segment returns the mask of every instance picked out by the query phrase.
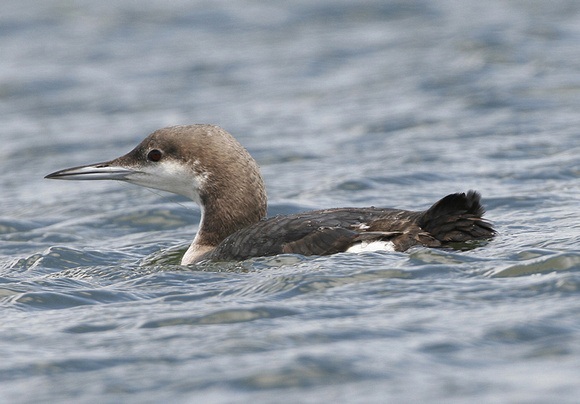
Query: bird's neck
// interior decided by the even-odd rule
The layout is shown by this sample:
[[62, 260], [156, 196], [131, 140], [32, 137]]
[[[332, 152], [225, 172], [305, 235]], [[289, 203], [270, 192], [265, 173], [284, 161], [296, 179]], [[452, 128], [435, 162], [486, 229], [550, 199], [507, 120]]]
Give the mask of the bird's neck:
[[211, 187], [200, 192], [199, 202], [201, 207], [202, 215], [198, 232], [193, 242], [183, 257], [182, 265], [190, 264], [198, 260], [203, 255], [212, 250], [217, 246], [227, 237], [235, 232], [259, 221], [267, 215], [267, 201], [264, 184], [259, 173], [256, 177], [247, 179], [243, 185], [239, 183], [220, 184], [219, 182], [213, 182]]

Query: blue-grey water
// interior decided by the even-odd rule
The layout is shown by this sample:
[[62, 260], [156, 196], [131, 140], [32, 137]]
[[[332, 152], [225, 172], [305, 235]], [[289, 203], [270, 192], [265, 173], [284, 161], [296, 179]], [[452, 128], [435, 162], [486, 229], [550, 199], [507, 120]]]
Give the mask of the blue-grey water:
[[[106, 1], [23, 0], [0, 2], [0, 188], [0, 403], [214, 403], [441, 402], [532, 403], [577, 402], [580, 392], [580, 5], [577, 0], [374, 0]], [[166, 125], [213, 122], [231, 132], [258, 160], [268, 188], [270, 215], [341, 206], [381, 206], [421, 210], [448, 193], [477, 189], [499, 234], [493, 241], [467, 252], [417, 248], [405, 253], [340, 254], [327, 257], [280, 256], [235, 263], [180, 267], [179, 258], [195, 235], [200, 215], [192, 201], [114, 182], [66, 182], [43, 180], [44, 175], [62, 168], [108, 160], [129, 151], [149, 133]]]

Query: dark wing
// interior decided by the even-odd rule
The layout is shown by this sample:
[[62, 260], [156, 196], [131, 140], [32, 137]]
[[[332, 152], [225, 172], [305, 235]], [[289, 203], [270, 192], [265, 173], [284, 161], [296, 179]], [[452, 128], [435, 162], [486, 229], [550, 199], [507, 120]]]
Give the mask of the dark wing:
[[201, 258], [212, 260], [242, 260], [254, 257], [292, 253], [306, 255], [324, 255], [342, 252], [358, 242], [365, 240], [385, 240], [392, 241], [396, 251], [404, 251], [415, 245], [423, 245], [429, 247], [440, 247], [455, 243], [492, 237], [495, 233], [490, 224], [482, 219], [484, 210], [480, 203], [480, 196], [476, 191], [447, 195], [426, 211], [416, 212], [394, 209], [368, 208], [346, 208], [315, 211], [269, 218], [249, 226], [229, 236], [213, 250]]
[[290, 242], [284, 245], [283, 250], [284, 253], [290, 253], [306, 255], [327, 255], [346, 251], [350, 247], [359, 242], [365, 241], [382, 240], [390, 240], [402, 233], [398, 232], [364, 232], [338, 227], [321, 227], [307, 235], [295, 241]]
[[388, 209], [365, 208], [359, 209], [334, 209], [302, 213], [269, 218], [247, 227], [229, 236], [213, 250], [202, 259], [225, 260], [243, 260], [251, 257], [262, 256], [269, 256], [286, 253], [291, 253], [305, 255], [327, 255], [344, 251], [357, 242], [370, 239], [377, 240], [388, 240], [400, 234], [398, 231], [386, 231], [366, 232], [368, 222], [376, 217], [392, 214], [403, 211]]

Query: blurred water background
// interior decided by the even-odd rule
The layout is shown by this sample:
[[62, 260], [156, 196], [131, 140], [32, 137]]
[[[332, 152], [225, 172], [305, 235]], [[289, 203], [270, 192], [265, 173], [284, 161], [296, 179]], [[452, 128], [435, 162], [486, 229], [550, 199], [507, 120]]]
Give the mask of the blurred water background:
[[[580, 392], [580, 2], [573, 0], [364, 0], [114, 1], [0, 1], [0, 116], [2, 209], [0, 217], [0, 403], [149, 403], [502, 402], [577, 402]], [[339, 254], [327, 257], [280, 256], [237, 263], [179, 267], [179, 258], [198, 230], [199, 209], [179, 196], [171, 201], [141, 188], [112, 182], [78, 183], [43, 180], [44, 175], [57, 169], [107, 160], [129, 151], [149, 133], [166, 125], [213, 122], [231, 132], [259, 161], [267, 185], [272, 215], [318, 208], [369, 205], [421, 210], [448, 193], [477, 189], [500, 235], [488, 244], [465, 252], [416, 248], [406, 253]]]

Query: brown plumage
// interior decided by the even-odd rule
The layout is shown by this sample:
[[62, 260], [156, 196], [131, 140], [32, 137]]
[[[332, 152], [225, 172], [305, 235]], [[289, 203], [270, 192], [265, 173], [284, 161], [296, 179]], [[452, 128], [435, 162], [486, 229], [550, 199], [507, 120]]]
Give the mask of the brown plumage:
[[484, 210], [480, 203], [480, 195], [475, 191], [448, 195], [423, 212], [417, 212], [384, 208], [345, 208], [314, 211], [264, 219], [267, 209], [265, 187], [257, 164], [247, 151], [226, 131], [214, 125], [190, 125], [164, 128], [151, 134], [134, 149], [125, 155], [107, 162], [65, 169], [45, 176], [54, 179], [91, 180], [113, 179], [188, 196], [202, 207], [202, 218], [198, 233], [182, 260], [184, 265], [204, 260], [240, 260], [252, 257], [290, 253], [308, 255], [327, 255], [346, 251], [357, 244], [378, 241], [388, 242], [396, 251], [404, 251], [413, 246], [441, 247], [456, 243], [488, 238], [495, 235], [491, 225], [482, 219]]
[[313, 211], [264, 219], [229, 236], [214, 249], [206, 254], [202, 259], [227, 260], [241, 260], [256, 256], [266, 256], [284, 253], [293, 253], [305, 255], [327, 255], [345, 251], [356, 243], [363, 241], [392, 241], [395, 251], [404, 251], [415, 245], [423, 245], [429, 247], [444, 247], [452, 244], [492, 237], [495, 233], [490, 224], [482, 219], [484, 210], [480, 203], [480, 195], [474, 191], [462, 193], [448, 195], [433, 205], [430, 209], [420, 212], [383, 208], [344, 208]]

